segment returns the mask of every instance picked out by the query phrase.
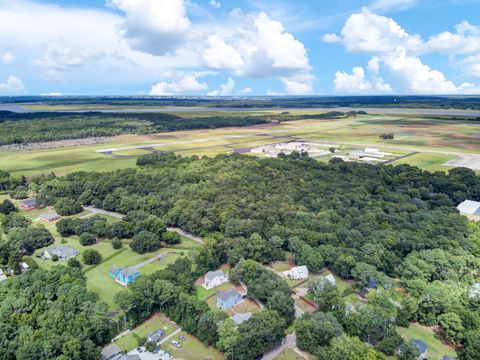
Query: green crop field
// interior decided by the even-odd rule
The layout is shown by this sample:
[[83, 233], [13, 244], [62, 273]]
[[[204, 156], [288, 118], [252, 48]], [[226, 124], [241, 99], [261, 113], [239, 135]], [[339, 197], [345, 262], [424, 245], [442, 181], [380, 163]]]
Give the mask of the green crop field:
[[[0, 169], [27, 176], [53, 172], [60, 175], [78, 170], [95, 171], [107, 171], [135, 166], [136, 157], [151, 152], [139, 148], [149, 146], [162, 151], [172, 151], [185, 156], [197, 155], [202, 156], [211, 156], [232, 151], [236, 148], [250, 148], [262, 145], [295, 140], [305, 140], [325, 146], [336, 146], [339, 151], [338, 155], [346, 155], [353, 150], [360, 150], [366, 147], [373, 147], [392, 154], [387, 160], [414, 152], [421, 153], [393, 162], [395, 164], [406, 163], [433, 171], [450, 169], [442, 164], [446, 161], [456, 158], [458, 154], [480, 154], [480, 123], [459, 118], [453, 120], [440, 117], [425, 117], [409, 115], [361, 115], [354, 117], [338, 119], [309, 120], [306, 113], [305, 120], [290, 121], [279, 124], [267, 124], [244, 127], [194, 130], [142, 135], [124, 135], [115, 137], [108, 143], [19, 152], [0, 150]], [[379, 135], [383, 133], [393, 133], [396, 137], [392, 140], [380, 140]], [[327, 155], [319, 159], [327, 161], [332, 157]], [[114, 155], [97, 152], [110, 150]]]

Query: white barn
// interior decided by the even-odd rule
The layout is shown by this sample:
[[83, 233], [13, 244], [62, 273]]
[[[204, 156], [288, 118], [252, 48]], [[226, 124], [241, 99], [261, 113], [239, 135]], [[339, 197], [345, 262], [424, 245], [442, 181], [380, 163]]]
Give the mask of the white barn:
[[229, 281], [227, 273], [226, 275], [222, 270], [218, 270], [216, 271], [210, 271], [205, 274], [205, 277], [204, 288], [209, 289], [211, 289]]
[[304, 266], [300, 266], [294, 267], [284, 273], [289, 279], [296, 280], [307, 279], [309, 275], [309, 272], [307, 266], [303, 265]]
[[466, 215], [469, 219], [477, 221], [480, 221], [480, 202], [469, 200], [465, 200], [457, 206], [457, 208], [461, 214]]

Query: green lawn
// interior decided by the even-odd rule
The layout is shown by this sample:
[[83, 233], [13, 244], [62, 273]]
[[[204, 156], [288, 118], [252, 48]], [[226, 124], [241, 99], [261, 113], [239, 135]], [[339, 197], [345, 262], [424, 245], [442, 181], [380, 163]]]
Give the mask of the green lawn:
[[442, 343], [435, 335], [431, 328], [425, 327], [415, 323], [412, 323], [409, 328], [397, 327], [396, 329], [399, 334], [407, 341], [414, 339], [419, 339], [423, 341], [428, 347], [428, 351], [427, 355], [429, 359], [440, 359], [443, 355], [448, 355], [452, 357], [456, 357], [457, 355], [454, 349], [451, 347]]
[[292, 267], [291, 264], [287, 263], [288, 262], [283, 262], [277, 261], [272, 264], [272, 267], [275, 271], [280, 272], [286, 271], [290, 269]]
[[[165, 343], [161, 345], [162, 349], [172, 353], [173, 357], [176, 359], [184, 359], [207, 360], [223, 360], [224, 358], [223, 354], [216, 349], [212, 347], [208, 347], [201, 342], [196, 338], [186, 332], [182, 331], [177, 335], [174, 338], [170, 339]], [[182, 344], [182, 348], [180, 350], [172, 344], [170, 340], [176, 340]], [[178, 338], [179, 335], [183, 335], [186, 339], [185, 343], [181, 341]]]
[[[151, 274], [159, 270], [163, 269], [168, 265], [174, 263], [178, 258], [182, 257], [182, 254], [178, 253], [170, 253], [172, 254], [167, 254], [166, 256], [147, 265], [142, 267], [140, 270], [142, 274], [147, 275]], [[184, 253], [188, 252], [188, 250], [185, 250]]]
[[113, 153], [117, 155], [124, 156], [138, 156], [140, 155], [151, 154], [151, 151], [146, 150], [142, 149], [137, 149], [133, 148], [135, 149], [127, 149], [115, 151]]
[[303, 360], [305, 359], [296, 353], [296, 352], [289, 348], [288, 348], [285, 350], [276, 357], [275, 356], [275, 360]]
[[[336, 281], [336, 285], [340, 292], [341, 293], [350, 288], [354, 286], [353, 282], [349, 281], [347, 281], [338, 276], [334, 274], [333, 275]], [[321, 273], [321, 275], [319, 276], [325, 277], [332, 273], [328, 271]]]
[[396, 165], [404, 163], [421, 168], [425, 170], [432, 171], [447, 171], [452, 168], [447, 166], [443, 166], [444, 163], [450, 160], [457, 158], [457, 156], [451, 155], [440, 154], [428, 153], [419, 153], [394, 162], [391, 164]]
[[209, 298], [209, 297], [214, 295], [219, 291], [225, 291], [231, 288], [232, 286], [233, 285], [229, 282], [225, 282], [227, 283], [222, 284], [219, 286], [212, 289], [206, 289], [201, 285], [197, 285], [196, 288], [196, 292], [197, 298], [203, 300]]
[[160, 313], [157, 313], [152, 316], [146, 321], [133, 330], [128, 334], [119, 339], [115, 342], [121, 349], [128, 352], [139, 346], [138, 339], [139, 337], [141, 339], [146, 337], [150, 333], [160, 329], [164, 331], [167, 336], [178, 329], [178, 326], [174, 325], [167, 317]]

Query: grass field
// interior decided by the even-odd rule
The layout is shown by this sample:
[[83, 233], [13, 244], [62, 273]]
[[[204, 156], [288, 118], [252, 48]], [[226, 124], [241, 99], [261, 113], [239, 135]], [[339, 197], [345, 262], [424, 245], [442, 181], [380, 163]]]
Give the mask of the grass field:
[[[143, 135], [124, 135], [116, 137], [109, 143], [43, 150], [19, 152], [0, 151], [0, 169], [28, 176], [40, 173], [55, 172], [59, 175], [78, 170], [95, 171], [107, 171], [135, 166], [136, 156], [149, 151], [130, 148], [151, 146], [164, 151], [174, 151], [184, 156], [196, 155], [203, 156], [213, 156], [231, 151], [235, 148], [248, 148], [266, 144], [291, 140], [297, 138], [328, 145], [334, 145], [342, 152], [348, 153], [351, 149], [362, 149], [366, 147], [374, 147], [398, 156], [417, 151], [421, 154], [404, 158], [395, 163], [407, 163], [421, 167], [427, 170], [448, 170], [441, 165], [446, 161], [456, 157], [457, 153], [480, 154], [480, 123], [458, 119], [452, 120], [439, 117], [424, 117], [409, 115], [365, 115], [342, 119], [318, 120], [308, 120], [308, 114], [305, 120], [285, 122], [279, 125], [259, 125], [236, 128], [207, 129]], [[96, 150], [116, 149], [115, 154], [132, 157], [111, 157]], [[379, 133], [394, 133], [396, 139], [385, 141], [379, 139]]]
[[435, 335], [432, 329], [427, 327], [422, 326], [418, 324], [412, 324], [407, 328], [397, 327], [397, 332], [407, 341], [414, 339], [420, 339], [427, 345], [428, 349], [427, 355], [429, 359], [440, 359], [443, 355], [448, 355], [456, 358], [457, 355], [454, 349], [451, 347], [442, 343]]

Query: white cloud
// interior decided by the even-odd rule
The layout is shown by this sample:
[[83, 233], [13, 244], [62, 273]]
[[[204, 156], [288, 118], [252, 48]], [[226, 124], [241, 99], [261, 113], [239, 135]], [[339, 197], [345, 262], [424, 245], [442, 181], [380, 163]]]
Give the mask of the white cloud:
[[125, 12], [126, 17], [121, 27], [121, 33], [127, 40], [132, 47], [137, 50], [157, 55], [165, 54], [176, 50], [184, 41], [191, 24], [186, 14], [185, 5], [183, 0], [144, 0], [140, 1], [136, 0], [110, 0], [106, 2], [108, 6]]
[[62, 96], [62, 93], [58, 92], [51, 92], [47, 93], [42, 93], [41, 96], [45, 96], [56, 97]]
[[[371, 75], [368, 80], [362, 67], [355, 67], [351, 74], [343, 72], [337, 72], [335, 78], [335, 89], [340, 92], [357, 93], [391, 92], [393, 87], [397, 93], [420, 94], [456, 94], [461, 93], [467, 89], [472, 93], [472, 87], [456, 86], [453, 82], [448, 80], [441, 71], [434, 69], [423, 63], [419, 56], [424, 53], [433, 51], [440, 52], [459, 52], [463, 49], [476, 47], [476, 42], [475, 38], [478, 28], [467, 23], [463, 23], [457, 26], [457, 34], [444, 33], [432, 36], [428, 42], [424, 42], [419, 35], [412, 35], [408, 33], [397, 23], [393, 19], [375, 14], [365, 8], [360, 12], [351, 15], [347, 20], [341, 32], [341, 41], [349, 52], [358, 53], [364, 53], [373, 55], [369, 62], [367, 67]], [[471, 66], [463, 64], [471, 73], [475, 73], [476, 67], [476, 60], [473, 56], [469, 62]], [[382, 79], [388, 79], [388, 84]]]
[[149, 95], [158, 96], [162, 96], [182, 94], [186, 92], [196, 92], [208, 89], [208, 84], [199, 82], [195, 74], [183, 74], [177, 79], [169, 82], [167, 81], [162, 81], [157, 83], [152, 86]]
[[465, 21], [456, 26], [456, 33], [452, 33], [447, 31], [431, 36], [425, 44], [426, 51], [443, 53], [448, 55], [455, 54], [466, 54], [480, 52], [480, 26], [475, 26]]
[[[311, 91], [313, 77], [309, 75], [310, 67], [306, 49], [303, 44], [286, 31], [282, 23], [271, 19], [263, 12], [254, 17], [242, 16], [241, 12], [236, 12], [233, 17], [242, 24], [227, 36], [219, 33], [209, 36], [202, 57], [205, 64], [208, 68], [216, 70], [226, 70], [237, 76], [248, 76], [260, 78], [277, 77], [286, 85], [286, 91], [296, 93], [301, 89]], [[298, 79], [303, 76], [303, 80]]]
[[459, 62], [459, 65], [462, 70], [468, 77], [480, 79], [480, 54], [476, 55], [469, 56]]
[[323, 41], [327, 43], [334, 43], [339, 42], [343, 39], [341, 37], [336, 34], [332, 33], [328, 33], [330, 34], [325, 34], [322, 38]]
[[213, 90], [206, 94], [209, 96], [224, 96], [231, 95], [233, 90], [235, 86], [235, 81], [230, 77], [225, 84], [221, 84], [220, 86], [221, 90]]
[[353, 14], [347, 20], [341, 32], [342, 40], [348, 51], [352, 52], [371, 53], [388, 53], [396, 50], [400, 47], [412, 51], [418, 48], [421, 43], [421, 38], [417, 35], [410, 35], [397, 23], [393, 19], [375, 14], [364, 8], [361, 12]]
[[13, 64], [14, 58], [13, 54], [9, 52], [5, 52], [2, 56], [1, 58], [4, 65], [9, 65]]
[[284, 85], [284, 90], [286, 94], [291, 95], [306, 95], [313, 94], [313, 90], [312, 83], [314, 79], [312, 75], [308, 74], [300, 74], [294, 76], [286, 77], [282, 77], [281, 80]]
[[239, 91], [239, 94], [249, 94], [253, 92], [253, 90], [249, 87], [247, 87]]
[[90, 47], [88, 48], [76, 49], [56, 43], [49, 43], [41, 59], [35, 59], [33, 63], [36, 65], [52, 70], [58, 71], [59, 70], [63, 71], [84, 66], [92, 60], [99, 59], [105, 56], [105, 54], [98, 50]]
[[378, 11], [388, 11], [392, 10], [395, 11], [399, 11], [407, 9], [413, 7], [417, 4], [418, 0], [377, 0], [369, 7], [373, 10]]
[[337, 92], [348, 93], [365, 93], [370, 92], [372, 88], [370, 83], [365, 79], [365, 73], [363, 67], [354, 67], [351, 74], [344, 72], [337, 71], [335, 75], [335, 81], [334, 79], [335, 89]]
[[217, 9], [221, 7], [221, 5], [220, 1], [214, 0], [210, 0], [210, 4], [212, 7], [217, 8]]
[[10, 75], [5, 82], [0, 83], [0, 92], [4, 92], [9, 94], [14, 93], [19, 93], [24, 91], [25, 87], [21, 79], [17, 77]]

